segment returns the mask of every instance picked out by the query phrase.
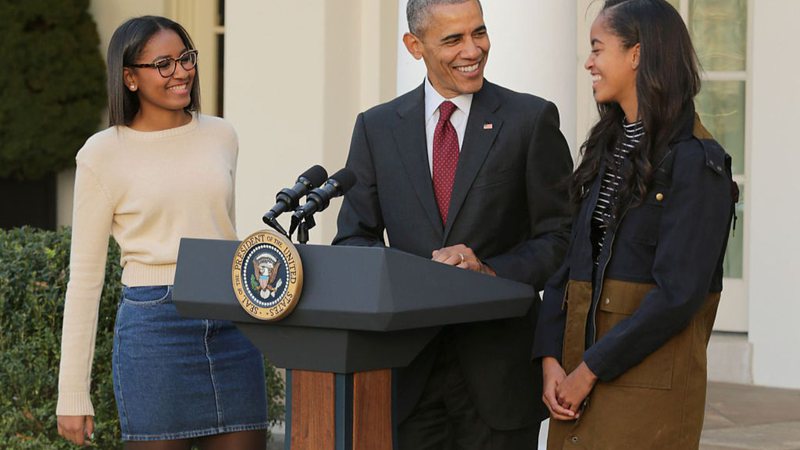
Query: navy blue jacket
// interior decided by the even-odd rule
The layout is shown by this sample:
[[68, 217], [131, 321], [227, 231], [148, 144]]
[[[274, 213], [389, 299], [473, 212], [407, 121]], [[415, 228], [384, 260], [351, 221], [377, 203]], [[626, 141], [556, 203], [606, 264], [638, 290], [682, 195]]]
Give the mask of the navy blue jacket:
[[[539, 316], [534, 347], [534, 357], [552, 356], [561, 359], [566, 314], [563, 305], [568, 280], [592, 282], [593, 291], [584, 361], [601, 380], [610, 381], [637, 364], [684, 328], [702, 305], [709, 293], [721, 292], [722, 286], [722, 264], [736, 196], [730, 172], [730, 158], [716, 141], [692, 136], [693, 120], [687, 120], [659, 163], [652, 183], [643, 202], [620, 212], [620, 221], [608, 229], [597, 269], [592, 266], [591, 217], [596, 205], [604, 168], [600, 172], [581, 204], [574, 220], [570, 247], [563, 265], [547, 284]], [[642, 300], [640, 307], [596, 342], [594, 317], [603, 282], [609, 279], [655, 285]]]

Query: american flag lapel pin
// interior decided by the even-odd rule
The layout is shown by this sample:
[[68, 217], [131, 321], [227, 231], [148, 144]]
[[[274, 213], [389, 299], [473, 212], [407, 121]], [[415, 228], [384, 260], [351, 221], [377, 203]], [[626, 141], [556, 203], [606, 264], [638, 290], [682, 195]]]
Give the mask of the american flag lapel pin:
[[484, 123], [483, 125], [483, 129], [486, 130], [492, 130], [493, 128], [493, 124], [491, 123]]

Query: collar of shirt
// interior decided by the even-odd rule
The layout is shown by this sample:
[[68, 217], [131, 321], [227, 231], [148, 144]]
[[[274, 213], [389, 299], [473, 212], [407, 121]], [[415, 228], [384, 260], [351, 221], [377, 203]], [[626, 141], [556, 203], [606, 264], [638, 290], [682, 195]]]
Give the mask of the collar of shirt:
[[426, 77], [424, 85], [425, 112], [426, 134], [427, 148], [429, 167], [432, 175], [433, 135], [434, 137], [435, 129], [439, 119], [439, 112], [438, 108], [443, 101], [448, 100], [455, 104], [457, 108], [450, 117], [450, 121], [457, 133], [459, 144], [459, 151], [463, 146], [463, 142], [468, 118], [474, 94], [463, 94], [453, 98], [446, 99], [438, 93]]

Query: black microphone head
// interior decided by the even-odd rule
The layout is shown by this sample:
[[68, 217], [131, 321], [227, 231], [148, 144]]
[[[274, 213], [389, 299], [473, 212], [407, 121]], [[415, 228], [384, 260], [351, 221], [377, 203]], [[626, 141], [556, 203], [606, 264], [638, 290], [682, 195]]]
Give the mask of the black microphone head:
[[313, 187], [317, 187], [323, 184], [327, 180], [328, 176], [327, 172], [322, 166], [318, 165], [314, 165], [299, 176], [299, 178], [305, 178]]
[[331, 179], [336, 181], [338, 184], [339, 195], [342, 195], [355, 185], [357, 178], [353, 171], [347, 168], [343, 168], [330, 177]]
[[351, 170], [344, 168], [337, 172], [332, 176], [321, 186], [308, 193], [306, 203], [296, 209], [293, 215], [296, 219], [302, 219], [316, 212], [324, 210], [328, 205], [331, 199], [342, 195], [352, 188], [356, 182], [356, 176]]
[[321, 165], [314, 165], [299, 176], [295, 185], [291, 188], [287, 188], [283, 189], [276, 194], [276, 204], [261, 218], [265, 223], [271, 225], [278, 224], [274, 221], [280, 214], [289, 209], [293, 209], [297, 207], [298, 200], [310, 190], [322, 185], [327, 180], [327, 172]]

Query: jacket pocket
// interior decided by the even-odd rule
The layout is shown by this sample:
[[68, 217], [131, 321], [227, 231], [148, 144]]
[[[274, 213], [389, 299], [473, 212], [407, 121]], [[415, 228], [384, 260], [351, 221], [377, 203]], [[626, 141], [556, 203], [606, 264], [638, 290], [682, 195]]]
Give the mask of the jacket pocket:
[[[672, 338], [654, 352], [646, 357], [638, 364], [632, 367], [615, 379], [606, 384], [627, 387], [658, 389], [671, 389], [674, 364], [676, 339]], [[598, 306], [596, 320], [599, 339], [618, 323], [632, 315], [638, 308], [643, 295], [602, 295]], [[633, 347], [637, 344], [633, 342], [629, 344]]]
[[471, 188], [473, 190], [477, 190], [490, 188], [514, 182], [519, 182], [520, 178], [517, 167], [508, 167], [499, 170], [491, 171], [482, 171], [476, 178]]
[[618, 230], [618, 239], [653, 246], [657, 245], [660, 224], [666, 193], [659, 191], [649, 192], [645, 201], [641, 204], [628, 210]]

